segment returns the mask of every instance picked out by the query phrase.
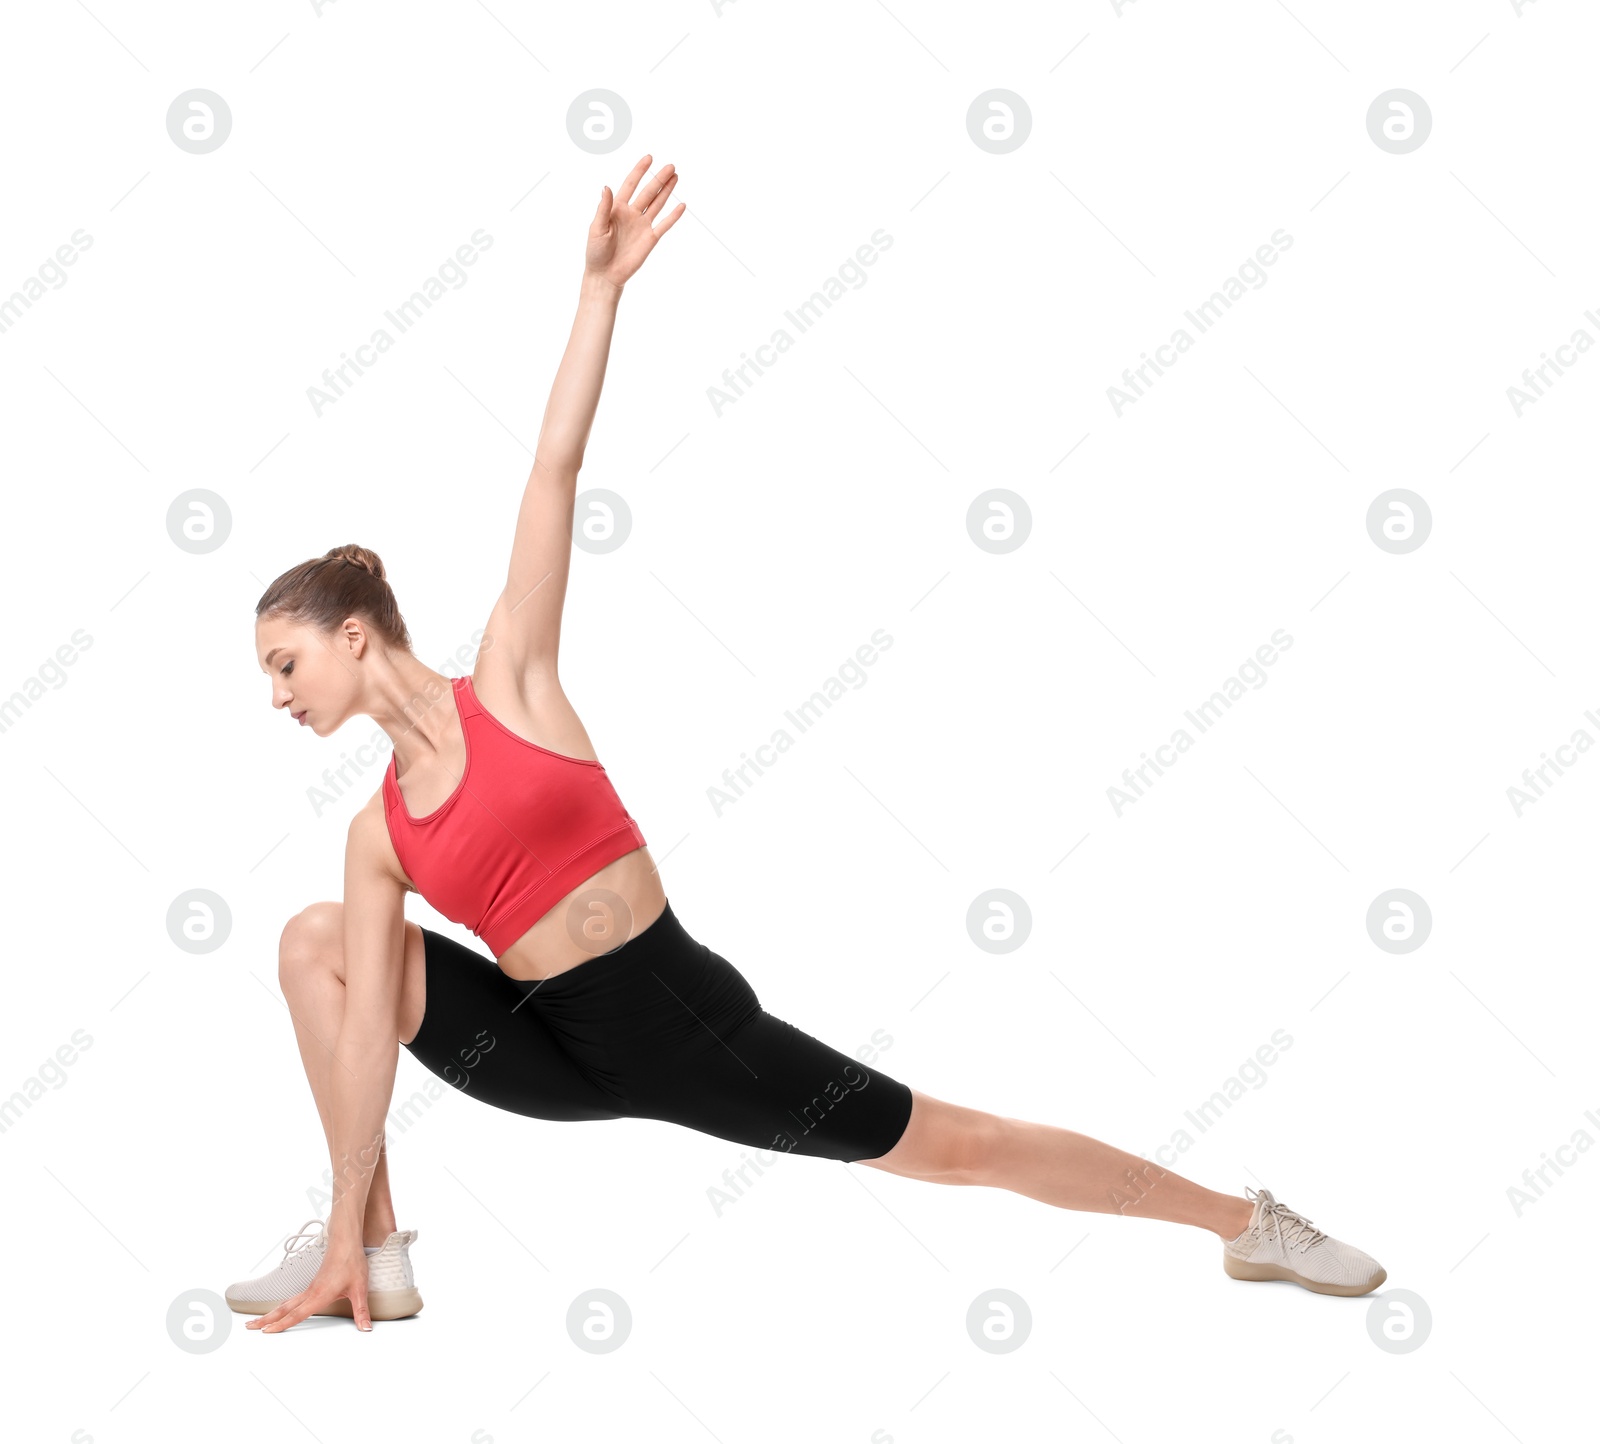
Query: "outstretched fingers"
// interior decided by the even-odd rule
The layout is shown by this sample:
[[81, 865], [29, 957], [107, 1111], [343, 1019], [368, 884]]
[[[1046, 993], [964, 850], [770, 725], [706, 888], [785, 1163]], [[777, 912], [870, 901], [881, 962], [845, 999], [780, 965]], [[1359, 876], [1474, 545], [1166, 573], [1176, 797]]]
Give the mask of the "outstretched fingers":
[[246, 1329], [256, 1329], [263, 1333], [280, 1333], [324, 1309], [341, 1297], [349, 1299], [353, 1318], [359, 1330], [370, 1331], [371, 1322], [366, 1289], [357, 1285], [342, 1293], [326, 1285], [320, 1286], [314, 1281], [306, 1290], [284, 1301], [257, 1319], [246, 1322]]
[[655, 229], [653, 233], [657, 239], [666, 233], [677, 221], [686, 210], [686, 206], [681, 202], [668, 216], [664, 223]]
[[653, 222], [659, 214], [674, 187], [679, 177], [677, 172], [673, 169], [672, 173], [657, 191], [654, 197], [643, 210], [642, 214], [646, 220]]
[[618, 200], [624, 204], [629, 203], [636, 187], [648, 168], [653, 157], [647, 153], [636, 164], [623, 181], [616, 194]]
[[307, 1290], [282, 1301], [272, 1309], [255, 1319], [246, 1322], [246, 1328], [267, 1332], [276, 1332], [282, 1321], [288, 1317], [307, 1296]]

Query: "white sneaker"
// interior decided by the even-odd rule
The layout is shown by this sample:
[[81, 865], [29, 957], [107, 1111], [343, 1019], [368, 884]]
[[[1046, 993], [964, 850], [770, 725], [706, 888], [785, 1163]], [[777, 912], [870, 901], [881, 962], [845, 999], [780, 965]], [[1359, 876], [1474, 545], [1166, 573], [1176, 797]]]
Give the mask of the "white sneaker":
[[[224, 1296], [233, 1312], [257, 1315], [266, 1314], [283, 1301], [300, 1293], [311, 1284], [326, 1254], [326, 1233], [324, 1221], [315, 1218], [284, 1243], [285, 1255], [276, 1267], [258, 1278], [229, 1284]], [[392, 1232], [378, 1251], [368, 1255], [368, 1311], [372, 1321], [400, 1319], [418, 1313], [423, 1305], [415, 1281], [408, 1248], [418, 1235], [417, 1229]], [[315, 1313], [326, 1316], [353, 1317], [349, 1299], [341, 1298]]]
[[1246, 1189], [1246, 1198], [1255, 1201], [1250, 1224], [1234, 1239], [1224, 1243], [1224, 1270], [1231, 1278], [1249, 1281], [1286, 1280], [1323, 1295], [1360, 1296], [1375, 1290], [1386, 1281], [1387, 1273], [1371, 1256], [1330, 1236], [1276, 1200], [1268, 1190]]

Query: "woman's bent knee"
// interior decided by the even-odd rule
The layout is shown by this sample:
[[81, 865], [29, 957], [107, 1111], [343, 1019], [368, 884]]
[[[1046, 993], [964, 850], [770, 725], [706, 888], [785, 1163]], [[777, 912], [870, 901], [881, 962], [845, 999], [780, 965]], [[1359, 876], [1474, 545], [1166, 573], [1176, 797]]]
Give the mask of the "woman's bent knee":
[[288, 920], [280, 936], [279, 957], [279, 984], [285, 984], [309, 970], [316, 970], [332, 966], [338, 970], [342, 961], [343, 937], [342, 903], [324, 901], [311, 904]]

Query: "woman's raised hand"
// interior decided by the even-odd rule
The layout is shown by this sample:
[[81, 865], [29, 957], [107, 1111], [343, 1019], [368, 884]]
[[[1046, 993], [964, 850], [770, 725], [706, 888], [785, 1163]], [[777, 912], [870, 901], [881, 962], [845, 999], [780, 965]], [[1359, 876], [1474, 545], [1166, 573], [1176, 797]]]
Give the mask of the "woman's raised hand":
[[640, 187], [639, 183], [653, 157], [647, 153], [633, 167], [615, 194], [605, 186], [588, 235], [585, 270], [620, 288], [639, 268], [659, 238], [671, 228], [686, 209], [680, 202], [658, 229], [653, 225], [679, 177], [672, 163], [668, 163]]

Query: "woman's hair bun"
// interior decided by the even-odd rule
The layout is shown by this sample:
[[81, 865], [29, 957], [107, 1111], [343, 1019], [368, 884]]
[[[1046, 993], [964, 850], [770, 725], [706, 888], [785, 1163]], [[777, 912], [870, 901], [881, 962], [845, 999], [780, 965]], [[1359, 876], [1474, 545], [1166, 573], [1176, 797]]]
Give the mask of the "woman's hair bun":
[[364, 617], [389, 646], [410, 651], [410, 637], [379, 555], [368, 548], [352, 544], [337, 546], [286, 571], [272, 582], [256, 604], [256, 617], [280, 616], [328, 635], [338, 630], [350, 616]]
[[349, 544], [331, 548], [324, 556], [328, 559], [335, 559], [347, 561], [362, 567], [367, 570], [380, 580], [385, 580], [385, 571], [381, 560], [377, 554], [368, 548], [353, 544]]

